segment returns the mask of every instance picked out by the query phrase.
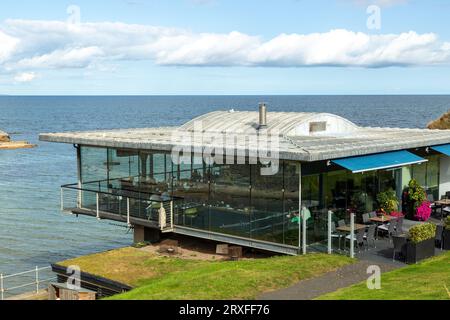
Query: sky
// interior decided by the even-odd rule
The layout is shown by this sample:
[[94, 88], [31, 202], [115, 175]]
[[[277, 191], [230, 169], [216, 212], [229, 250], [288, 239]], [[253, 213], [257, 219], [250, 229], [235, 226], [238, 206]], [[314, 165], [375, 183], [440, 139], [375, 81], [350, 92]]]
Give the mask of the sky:
[[19, 95], [211, 95], [327, 94], [450, 94], [450, 1], [446, 0], [263, 0], [72, 0], [16, 0], [1, 2], [0, 7], [0, 94]]

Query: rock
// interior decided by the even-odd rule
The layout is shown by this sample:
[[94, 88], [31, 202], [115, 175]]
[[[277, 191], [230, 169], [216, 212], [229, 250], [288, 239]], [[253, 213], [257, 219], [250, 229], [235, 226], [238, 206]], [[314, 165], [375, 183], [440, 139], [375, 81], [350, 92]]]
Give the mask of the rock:
[[450, 128], [450, 110], [448, 111], [438, 119], [429, 123], [427, 126], [428, 129], [441, 130], [449, 130]]
[[0, 142], [10, 142], [10, 138], [8, 134], [6, 132], [0, 131]]

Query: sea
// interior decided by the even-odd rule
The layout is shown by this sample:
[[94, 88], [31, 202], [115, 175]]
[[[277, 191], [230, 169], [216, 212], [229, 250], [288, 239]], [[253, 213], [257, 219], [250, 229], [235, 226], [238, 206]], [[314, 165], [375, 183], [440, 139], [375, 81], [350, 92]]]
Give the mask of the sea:
[[38, 146], [32, 149], [0, 151], [0, 273], [9, 274], [47, 266], [52, 263], [66, 259], [130, 245], [132, 241], [132, 235], [125, 227], [106, 221], [100, 222], [93, 218], [72, 216], [60, 213], [60, 185], [77, 182], [76, 153], [73, 145], [41, 142], [37, 139], [40, 133], [125, 128], [135, 128], [180, 125], [199, 115], [217, 110], [258, 110], [258, 102], [266, 102], [269, 111], [323, 112], [337, 114], [363, 126], [425, 128], [427, 123], [437, 118], [450, 109], [450, 96], [423, 96], [419, 95], [389, 96], [342, 96], [0, 96], [0, 130], [10, 133], [14, 140], [25, 140]]

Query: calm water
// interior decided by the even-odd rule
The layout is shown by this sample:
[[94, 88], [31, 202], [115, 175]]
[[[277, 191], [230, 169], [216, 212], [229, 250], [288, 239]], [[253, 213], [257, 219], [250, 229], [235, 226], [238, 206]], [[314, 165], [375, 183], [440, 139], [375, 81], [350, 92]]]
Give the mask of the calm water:
[[450, 96], [280, 96], [174, 97], [12, 97], [2, 96], [0, 100], [0, 128], [10, 133], [15, 140], [26, 140], [39, 145], [36, 149], [12, 151], [0, 151], [0, 272], [9, 273], [26, 270], [71, 257], [131, 244], [131, 235], [126, 233], [126, 229], [90, 218], [77, 218], [59, 213], [60, 200], [59, 185], [76, 182], [76, 171], [75, 150], [71, 145], [38, 142], [38, 134], [44, 132], [121, 128], [131, 128], [181, 124], [201, 114], [215, 110], [257, 110], [258, 101], [268, 102], [270, 111], [306, 111], [335, 113], [362, 125], [408, 127], [425, 127], [427, 123], [450, 109]]

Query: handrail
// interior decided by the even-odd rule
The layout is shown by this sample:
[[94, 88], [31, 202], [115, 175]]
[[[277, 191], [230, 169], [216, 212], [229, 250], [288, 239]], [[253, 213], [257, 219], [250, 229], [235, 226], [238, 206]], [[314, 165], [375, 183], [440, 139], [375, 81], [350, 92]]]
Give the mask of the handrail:
[[[73, 184], [62, 185], [61, 188], [70, 189], [80, 191], [84, 191], [95, 192], [100, 194], [111, 195], [121, 195], [119, 194], [115, 194], [111, 192], [109, 192], [98, 190], [92, 190], [88, 188], [80, 187], [79, 187], [77, 183]], [[112, 188], [108, 188], [114, 190], [121, 192], [125, 192], [132, 193], [140, 195], [146, 195], [150, 196], [154, 195], [161, 196], [161, 194], [145, 192], [141, 191], [135, 191], [126, 189]], [[183, 200], [183, 198], [175, 196], [170, 196], [170, 199], [166, 200], [153, 200], [151, 201], [163, 203], [172, 201], [177, 200]], [[143, 199], [140, 197], [126, 195], [125, 197], [132, 199], [141, 200]]]
[[[0, 300], [5, 300], [5, 293], [11, 292], [11, 291], [28, 287], [34, 286], [35, 288], [34, 292], [37, 294], [40, 292], [40, 288], [41, 284], [49, 282], [56, 279], [56, 276], [54, 277], [42, 279], [39, 276], [39, 272], [45, 270], [51, 270], [50, 266], [39, 268], [37, 265], [36, 268], [32, 270], [17, 273], [8, 275], [0, 274]], [[28, 274], [32, 274], [30, 273], [34, 273], [34, 281], [21, 284], [10, 287], [5, 287], [5, 280], [14, 278], [22, 276]]]

